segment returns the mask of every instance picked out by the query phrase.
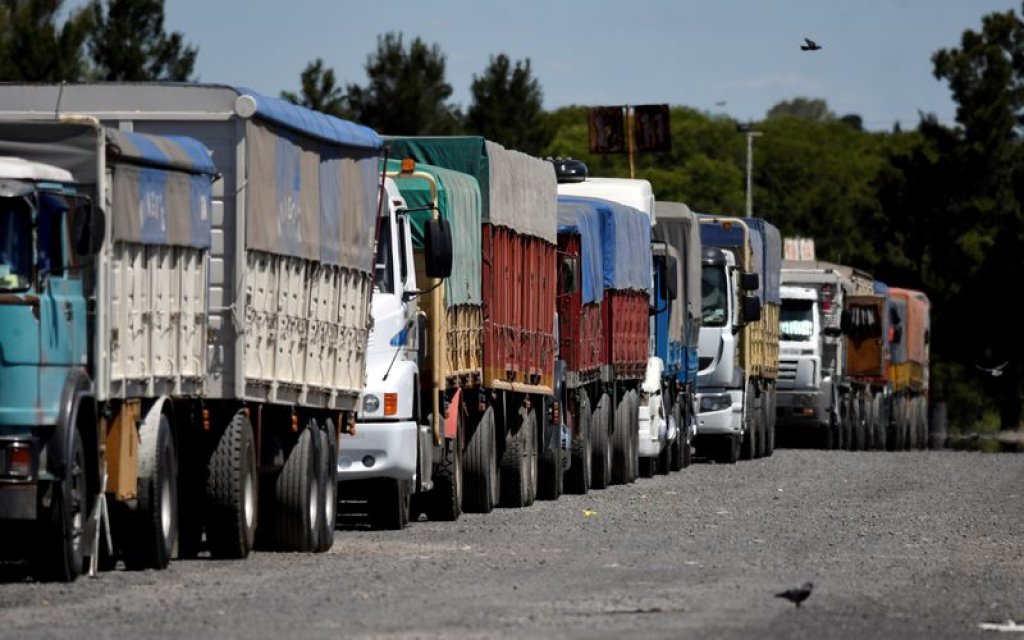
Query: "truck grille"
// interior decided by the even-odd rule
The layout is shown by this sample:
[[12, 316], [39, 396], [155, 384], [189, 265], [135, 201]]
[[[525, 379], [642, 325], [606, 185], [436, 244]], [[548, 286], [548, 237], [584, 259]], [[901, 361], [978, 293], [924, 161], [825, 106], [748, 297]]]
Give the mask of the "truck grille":
[[780, 389], [792, 388], [795, 386], [798, 364], [796, 360], [788, 359], [780, 359], [778, 374], [777, 385]]

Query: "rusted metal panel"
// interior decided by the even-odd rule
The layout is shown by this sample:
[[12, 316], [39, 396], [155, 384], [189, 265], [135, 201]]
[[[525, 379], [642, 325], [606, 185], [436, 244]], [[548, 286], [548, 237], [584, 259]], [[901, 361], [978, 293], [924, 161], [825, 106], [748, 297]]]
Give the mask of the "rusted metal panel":
[[612, 365], [618, 379], [639, 379], [643, 377], [646, 367], [648, 355], [649, 315], [649, 294], [645, 291], [606, 289], [602, 307], [604, 335], [604, 361]]

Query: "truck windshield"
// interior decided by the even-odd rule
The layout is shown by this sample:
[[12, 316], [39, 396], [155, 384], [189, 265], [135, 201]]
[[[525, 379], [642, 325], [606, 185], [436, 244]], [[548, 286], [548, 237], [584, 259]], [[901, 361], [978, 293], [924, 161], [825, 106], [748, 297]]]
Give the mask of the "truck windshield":
[[812, 300], [801, 300], [783, 299], [780, 315], [780, 339], [786, 341], [810, 341], [814, 333], [814, 325], [813, 318], [814, 308]]
[[394, 289], [392, 244], [390, 220], [386, 218], [380, 223], [380, 235], [377, 242], [375, 262], [375, 288], [378, 293], [393, 293]]
[[27, 290], [31, 284], [32, 266], [32, 225], [30, 212], [24, 198], [0, 198], [0, 291], [20, 291]]
[[726, 325], [727, 316], [727, 305], [728, 293], [726, 273], [723, 266], [703, 266], [702, 271], [702, 324], [709, 327]]

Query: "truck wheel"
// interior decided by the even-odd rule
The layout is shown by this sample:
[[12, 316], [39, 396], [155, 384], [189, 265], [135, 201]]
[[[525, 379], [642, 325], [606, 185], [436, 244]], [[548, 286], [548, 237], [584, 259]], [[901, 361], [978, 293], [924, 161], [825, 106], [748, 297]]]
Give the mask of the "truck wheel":
[[442, 444], [438, 464], [433, 474], [433, 488], [426, 499], [426, 512], [428, 519], [436, 521], [456, 521], [462, 513], [463, 493], [463, 464], [464, 422], [460, 407], [453, 406], [449, 409], [457, 412], [457, 422], [456, 437], [452, 439], [446, 438]]
[[559, 446], [550, 448], [542, 455], [538, 456], [538, 468], [537, 475], [538, 479], [537, 492], [537, 498], [543, 500], [557, 500], [563, 492], [564, 484], [564, 469], [563, 458], [564, 454], [563, 449]]
[[681, 454], [682, 460], [682, 467], [685, 468], [691, 465], [693, 461], [693, 437], [688, 418], [684, 418], [684, 426], [682, 444], [682, 450]]
[[258, 492], [254, 438], [250, 421], [244, 412], [238, 412], [233, 417], [218, 442], [209, 460], [205, 502], [206, 535], [211, 554], [215, 558], [245, 558], [253, 548], [257, 522], [257, 501]]
[[591, 487], [597, 489], [604, 489], [610, 484], [612, 473], [612, 444], [610, 440], [610, 434], [611, 400], [607, 394], [603, 393], [592, 416], [590, 433], [592, 445], [592, 464]]
[[720, 436], [720, 438], [717, 461], [729, 464], [734, 464], [739, 460], [742, 446], [740, 441], [740, 437], [732, 436]]
[[635, 481], [639, 475], [639, 395], [637, 390], [633, 390], [628, 393], [629, 405], [629, 413], [628, 413], [630, 428], [628, 432], [628, 458], [630, 475], [628, 480], [629, 484]]
[[321, 492], [323, 499], [321, 525], [318, 537], [317, 552], [327, 552], [334, 544], [336, 523], [337, 495], [337, 432], [333, 421], [328, 418], [320, 429], [321, 459]]
[[744, 424], [744, 432], [741, 437], [742, 439], [739, 455], [741, 460], [751, 460], [755, 457], [757, 448], [757, 419], [756, 412], [752, 409], [750, 405], [752, 401], [752, 389], [748, 387], [745, 397]]
[[84, 570], [84, 535], [86, 502], [86, 464], [83, 443], [79, 431], [75, 427], [72, 437], [72, 444], [68, 456], [65, 478], [54, 484], [52, 503], [39, 522], [39, 530], [32, 556], [33, 571], [39, 579], [66, 582], [74, 581]]
[[660, 475], [667, 475], [670, 471], [672, 452], [675, 440], [671, 442], [666, 442], [664, 447], [662, 447], [656, 459], [656, 468], [653, 470]]
[[538, 423], [536, 419], [536, 414], [531, 407], [527, 414], [525, 435], [527, 439], [527, 490], [527, 506], [532, 505], [536, 501], [538, 493], [538, 450], [539, 439], [538, 430]]
[[140, 431], [138, 474], [137, 485], [138, 507], [132, 518], [132, 530], [126, 544], [125, 565], [130, 570], [166, 568], [176, 548], [177, 536], [177, 464], [170, 421], [166, 415], [161, 414], [155, 424], [144, 424]]
[[277, 511], [274, 521], [277, 544], [287, 550], [307, 552], [316, 550], [321, 516], [319, 437], [315, 423], [305, 427], [287, 457], [275, 486]]
[[531, 503], [530, 438], [529, 432], [533, 429], [532, 412], [521, 406], [517, 412], [515, 428], [508, 431], [505, 437], [505, 446], [501, 461], [500, 485], [502, 506], [516, 508], [526, 507]]
[[766, 404], [766, 394], [762, 393], [761, 399], [754, 417], [756, 426], [757, 436], [754, 445], [754, 459], [765, 457], [767, 447], [766, 443], [767, 437]]
[[488, 407], [469, 437], [465, 453], [464, 479], [466, 483], [463, 496], [463, 510], [467, 512], [480, 513], [490, 513], [496, 505], [498, 496], [498, 481], [497, 458], [495, 440], [495, 423], [493, 407]]
[[373, 521], [376, 528], [386, 530], [403, 530], [410, 520], [411, 495], [407, 481], [390, 478], [379, 481], [379, 485], [371, 496]]
[[765, 444], [765, 457], [770, 457], [774, 454], [776, 438], [775, 427], [776, 419], [775, 393], [772, 391], [765, 394], [764, 399], [764, 422], [766, 431]]
[[565, 487], [567, 492], [584, 495], [588, 492], [591, 485], [592, 467], [591, 427], [592, 419], [588, 395], [580, 392], [580, 401], [577, 405], [576, 414], [573, 418], [572, 444], [570, 466], [565, 477]]
[[683, 412], [681, 408], [681, 402], [676, 401], [672, 410], [672, 419], [676, 426], [676, 436], [670, 445], [669, 464], [669, 470], [675, 472], [680, 471], [684, 465], [684, 448], [687, 444], [689, 433], [689, 428], [684, 422]]
[[851, 428], [850, 451], [860, 451], [863, 447], [863, 424], [861, 410], [861, 404], [858, 396], [853, 401], [850, 414], [851, 418]]
[[628, 415], [629, 409], [629, 394], [625, 393], [619, 401], [616, 408], [611, 440], [612, 446], [612, 467], [611, 480], [613, 484], [627, 484], [630, 473], [628, 455], [628, 432], [630, 428], [630, 423]]

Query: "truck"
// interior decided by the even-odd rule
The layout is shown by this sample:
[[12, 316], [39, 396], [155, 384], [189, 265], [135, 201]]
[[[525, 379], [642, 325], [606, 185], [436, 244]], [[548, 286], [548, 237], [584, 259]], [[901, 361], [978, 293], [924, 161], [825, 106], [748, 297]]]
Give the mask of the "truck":
[[678, 471], [690, 464], [692, 457], [692, 445], [696, 430], [696, 402], [701, 295], [701, 256], [700, 227], [695, 215], [684, 203], [656, 201], [657, 218], [652, 234], [652, 247], [655, 282], [653, 290], [651, 357], [641, 400], [639, 437], [640, 475], [649, 476], [656, 472]]
[[858, 314], [858, 318], [880, 317], [872, 310], [873, 276], [855, 268], [817, 260], [784, 260], [782, 266], [779, 366], [776, 399], [777, 436], [789, 444], [811, 442], [826, 449], [839, 448], [875, 448], [881, 440], [876, 426], [881, 405], [878, 395], [884, 388], [869, 377], [850, 375], [847, 360], [849, 338], [843, 335], [843, 318]]
[[[399, 514], [391, 519], [392, 528], [403, 526], [411, 511], [425, 511], [430, 518], [455, 520], [463, 511], [486, 513], [498, 506], [527, 507], [538, 497], [552, 499], [561, 494], [564, 469], [568, 461], [555, 376], [556, 232], [556, 180], [548, 163], [477, 136], [386, 138], [390, 155], [410, 168], [389, 171], [398, 191], [418, 217], [433, 211], [452, 228], [452, 272], [447, 279], [418, 290], [417, 283], [428, 284], [429, 251], [393, 251], [405, 278], [396, 278], [391, 309], [396, 318], [381, 326], [354, 436], [342, 437], [341, 493], [351, 495], [365, 482], [389, 477], [405, 487], [374, 494], [368, 498]], [[398, 244], [418, 245], [417, 217], [404, 216], [412, 224]], [[402, 372], [384, 376], [391, 359]], [[397, 408], [388, 411], [388, 393], [397, 399]], [[400, 458], [406, 463], [388, 468], [386, 461]], [[441, 486], [443, 507], [436, 498]]]
[[[559, 159], [554, 162], [558, 183], [559, 202], [596, 208], [600, 219], [604, 295], [601, 306], [601, 350], [599, 384], [587, 387], [588, 400], [577, 405], [592, 407], [591, 424], [603, 433], [593, 440], [591, 478], [593, 488], [603, 488], [612, 483], [632, 483], [639, 475], [639, 432], [644, 380], [649, 377], [652, 327], [651, 307], [654, 278], [650, 239], [655, 216], [653, 190], [647, 180], [598, 177], [589, 177], [585, 164], [569, 159]], [[606, 451], [600, 448], [606, 426], [609, 445]], [[576, 322], [571, 315], [566, 321]]]
[[[92, 256], [77, 263], [69, 249], [61, 272], [54, 269], [56, 246], [43, 248], [37, 233], [19, 236], [34, 258], [30, 280], [19, 283], [7, 313], [47, 309], [47, 316], [5, 316], [4, 335], [16, 323], [22, 340], [40, 345], [40, 353], [22, 363], [3, 361], [4, 452], [10, 459], [31, 450], [30, 463], [14, 483], [7, 468], [2, 510], [55, 532], [45, 555], [64, 557], [55, 578], [72, 579], [84, 569], [123, 560], [128, 567], [165, 567], [171, 556], [192, 557], [205, 548], [215, 558], [244, 558], [256, 544], [283, 550], [324, 551], [334, 544], [337, 436], [352, 423], [365, 375], [381, 140], [372, 130], [244, 89], [218, 85], [84, 84], [0, 86], [3, 153], [65, 169], [93, 204], [70, 216], [64, 208], [65, 247]], [[51, 182], [33, 182], [13, 207], [42, 206]], [[109, 210], [110, 226], [99, 225], [103, 209]], [[62, 355], [43, 353], [43, 345], [67, 352]], [[9, 392], [27, 383], [26, 394]], [[214, 165], [219, 179], [209, 184]]]
[[891, 404], [891, 419], [887, 422], [889, 448], [896, 450], [922, 449], [927, 447], [929, 434], [928, 410], [930, 326], [930, 302], [926, 294], [920, 291], [904, 288], [892, 287], [888, 289], [890, 326], [888, 336], [890, 354], [887, 372], [892, 385]]
[[727, 463], [773, 454], [774, 449], [775, 391], [778, 369], [780, 287], [782, 247], [779, 231], [762, 218], [740, 218], [701, 214], [702, 270], [702, 312], [699, 345], [697, 453]]

